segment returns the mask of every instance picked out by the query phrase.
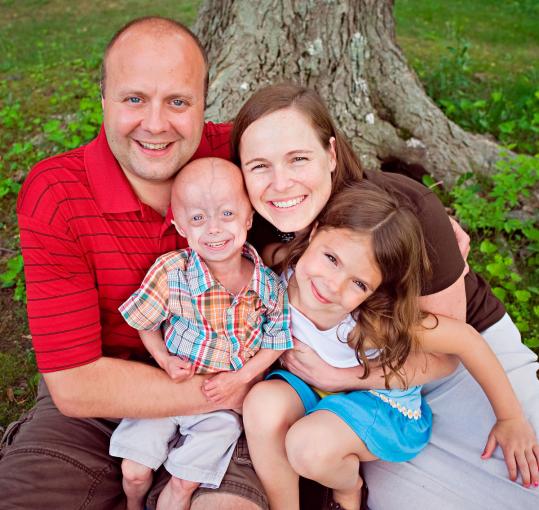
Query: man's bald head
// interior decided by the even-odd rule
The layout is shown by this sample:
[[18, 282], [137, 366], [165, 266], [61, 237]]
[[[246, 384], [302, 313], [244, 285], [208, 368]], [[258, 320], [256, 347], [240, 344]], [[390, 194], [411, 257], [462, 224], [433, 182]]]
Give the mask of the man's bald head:
[[101, 69], [101, 81], [100, 81], [102, 97], [105, 97], [106, 80], [107, 72], [107, 63], [109, 55], [113, 50], [116, 44], [128, 35], [149, 35], [153, 36], [157, 39], [175, 34], [186, 37], [192, 41], [202, 57], [205, 66], [204, 97], [206, 97], [209, 79], [208, 75], [209, 69], [207, 54], [201, 42], [195, 34], [187, 27], [178, 21], [168, 18], [156, 16], [152, 16], [134, 19], [118, 30], [113, 36], [105, 49]]

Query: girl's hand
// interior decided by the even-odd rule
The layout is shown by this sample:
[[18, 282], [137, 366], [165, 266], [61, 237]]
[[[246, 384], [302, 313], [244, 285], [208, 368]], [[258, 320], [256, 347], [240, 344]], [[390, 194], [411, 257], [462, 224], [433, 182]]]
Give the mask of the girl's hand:
[[486, 460], [491, 457], [497, 445], [501, 447], [505, 460], [508, 469], [509, 477], [512, 481], [516, 480], [518, 472], [520, 472], [524, 486], [529, 487], [532, 483], [535, 487], [539, 486], [539, 446], [533, 428], [523, 415], [521, 417], [502, 420], [498, 420], [490, 432], [484, 451], [481, 457]]

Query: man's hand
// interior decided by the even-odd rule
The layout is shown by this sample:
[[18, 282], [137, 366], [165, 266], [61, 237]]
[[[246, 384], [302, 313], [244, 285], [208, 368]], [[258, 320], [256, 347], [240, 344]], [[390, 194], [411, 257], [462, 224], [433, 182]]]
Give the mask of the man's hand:
[[484, 451], [481, 457], [486, 460], [491, 457], [497, 445], [502, 449], [510, 479], [514, 481], [516, 480], [518, 472], [520, 472], [524, 486], [529, 487], [532, 483], [535, 487], [539, 487], [539, 445], [532, 427], [523, 415], [517, 418], [498, 420], [490, 432]]
[[194, 375], [195, 369], [194, 365], [188, 361], [177, 356], [170, 355], [162, 361], [162, 367], [167, 373], [171, 379], [173, 381], [177, 383], [185, 381], [189, 379]]
[[251, 382], [245, 382], [239, 372], [221, 372], [203, 382], [202, 390], [207, 399], [215, 403], [231, 409], [241, 408], [243, 400], [253, 383]]
[[[330, 392], [342, 391], [350, 388], [350, 378], [348, 369], [337, 368], [333, 367], [320, 358], [314, 350], [305, 344], [294, 338], [294, 348], [283, 353], [280, 359], [282, 366], [309, 384], [323, 391]], [[355, 382], [357, 385], [356, 377]]]

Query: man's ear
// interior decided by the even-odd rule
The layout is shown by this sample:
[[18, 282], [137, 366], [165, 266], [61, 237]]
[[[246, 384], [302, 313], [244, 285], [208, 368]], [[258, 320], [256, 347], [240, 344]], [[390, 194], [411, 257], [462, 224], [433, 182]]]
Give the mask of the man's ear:
[[315, 221], [311, 229], [311, 231], [309, 235], [309, 243], [311, 242], [315, 235], [317, 231], [318, 224], [319, 223]]
[[173, 220], [171, 222], [175, 227], [177, 231], [182, 237], [187, 238], [186, 234], [178, 224]]

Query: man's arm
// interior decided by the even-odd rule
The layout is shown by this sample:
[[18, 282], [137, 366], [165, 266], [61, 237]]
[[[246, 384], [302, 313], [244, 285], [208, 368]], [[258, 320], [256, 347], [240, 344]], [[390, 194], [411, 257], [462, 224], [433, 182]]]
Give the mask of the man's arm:
[[97, 361], [76, 368], [43, 374], [53, 400], [63, 414], [75, 417], [101, 417], [120, 418], [124, 417], [143, 418], [160, 417], [176, 415], [188, 415], [240, 407], [249, 387], [243, 387], [235, 394], [218, 405], [207, 401], [202, 392], [201, 387], [206, 376], [197, 375], [181, 383], [174, 383], [162, 369], [136, 362], [101, 356]]

